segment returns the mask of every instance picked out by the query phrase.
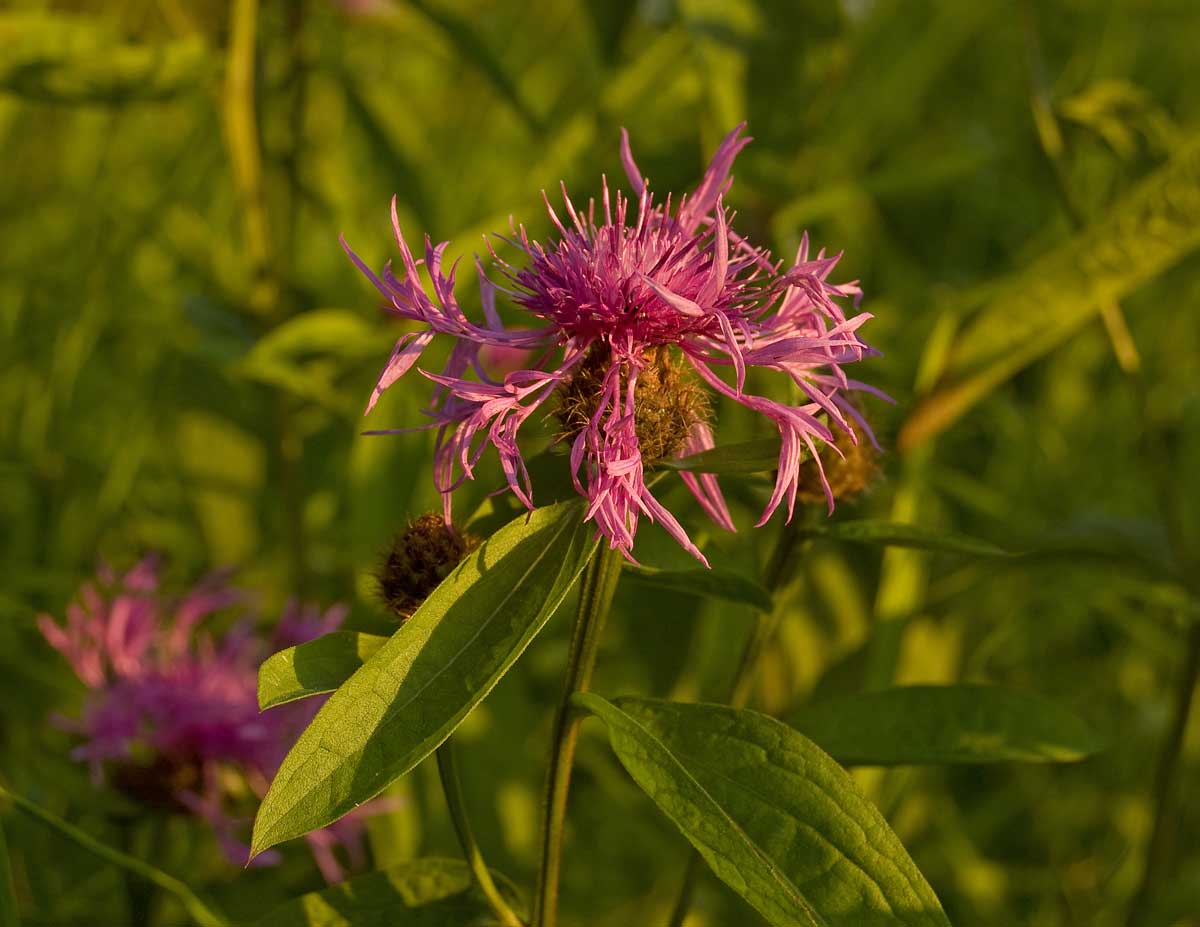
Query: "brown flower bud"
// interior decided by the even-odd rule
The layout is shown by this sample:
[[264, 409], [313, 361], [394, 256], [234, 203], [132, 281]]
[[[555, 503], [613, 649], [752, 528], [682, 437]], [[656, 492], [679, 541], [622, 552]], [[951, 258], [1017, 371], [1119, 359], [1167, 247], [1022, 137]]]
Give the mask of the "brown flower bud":
[[[856, 444], [851, 435], [835, 428], [835, 446], [845, 456], [841, 456], [828, 444], [820, 449], [820, 460], [834, 498], [839, 502], [848, 501], [859, 495], [875, 481], [879, 473], [876, 449], [861, 429]], [[801, 464], [797, 492], [797, 501], [802, 504], [824, 505], [827, 500], [816, 460], [810, 457]]]
[[458, 532], [446, 525], [442, 515], [426, 514], [409, 523], [394, 539], [390, 551], [377, 576], [379, 594], [390, 610], [401, 622], [406, 621], [445, 577], [480, 543], [478, 539]]

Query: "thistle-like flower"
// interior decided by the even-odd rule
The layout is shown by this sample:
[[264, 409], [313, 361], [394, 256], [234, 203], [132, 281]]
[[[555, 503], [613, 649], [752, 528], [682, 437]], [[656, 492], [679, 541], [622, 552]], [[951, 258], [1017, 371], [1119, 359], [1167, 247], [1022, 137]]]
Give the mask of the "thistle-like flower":
[[[66, 658], [89, 691], [81, 718], [63, 721], [63, 726], [86, 739], [72, 755], [89, 763], [96, 781], [106, 782], [144, 804], [201, 818], [211, 827], [228, 859], [239, 865], [247, 862], [248, 849], [238, 836], [250, 821], [237, 810], [239, 796], [263, 795], [287, 751], [320, 707], [320, 700], [308, 700], [259, 711], [256, 694], [258, 665], [271, 652], [335, 630], [347, 612], [343, 605], [323, 610], [291, 603], [266, 641], [244, 620], [218, 639], [197, 631], [201, 621], [216, 612], [245, 603], [247, 597], [219, 575], [207, 578], [176, 603], [162, 595], [155, 559], [148, 557], [122, 576], [103, 566], [95, 583], [84, 584], [61, 625], [45, 614], [38, 624], [47, 641]], [[340, 881], [343, 871], [333, 849], [340, 845], [354, 867], [365, 857], [361, 816], [307, 836], [315, 861], [328, 882]], [[254, 864], [271, 863], [275, 857], [264, 855]]]
[[[348, 256], [384, 296], [391, 313], [423, 326], [401, 336], [370, 397], [368, 413], [382, 392], [412, 368], [436, 334], [450, 335], [456, 343], [441, 374], [420, 371], [436, 384], [429, 413], [438, 432], [434, 475], [450, 522], [450, 494], [469, 477], [488, 443], [496, 448], [509, 488], [529, 508], [534, 492], [517, 437], [522, 424], [554, 396], [576, 488], [589, 501], [586, 515], [613, 547], [630, 556], [640, 516], [659, 522], [689, 553], [708, 563], [678, 521], [654, 496], [645, 482], [646, 468], [665, 458], [693, 454], [713, 447], [706, 394], [700, 384], [771, 419], [782, 438], [776, 485], [758, 524], [763, 524], [785, 500], [791, 518], [804, 451], [819, 464], [818, 445], [836, 448], [834, 428], [858, 442], [857, 424], [869, 438], [869, 428], [845, 396], [849, 390], [875, 390], [846, 376], [841, 366], [875, 353], [856, 333], [870, 314], [847, 315], [838, 300], [850, 299], [856, 311], [862, 293], [855, 283], [832, 284], [827, 280], [840, 256], [810, 255], [807, 234], [790, 269], [732, 229], [733, 214], [723, 205], [734, 158], [748, 142], [741, 125], [725, 136], [696, 191], [677, 202], [656, 203], [622, 133], [621, 157], [635, 198], [612, 193], [603, 179], [600, 203], [578, 211], [562, 187], [566, 222], [542, 194], [558, 239], [542, 245], [515, 224], [507, 241], [522, 253], [521, 266], [506, 261], [487, 245], [505, 283], [491, 281], [476, 258], [484, 321], [468, 320], [454, 295], [455, 267], [443, 270], [444, 242], [434, 247], [426, 235], [424, 260], [415, 259], [401, 232], [393, 198], [392, 219], [402, 267], [398, 277], [388, 264], [378, 276], [344, 243]], [[708, 515], [721, 527], [736, 530], [715, 476], [684, 473], [682, 478]], [[802, 398], [796, 405], [745, 392], [749, 367], [775, 369], [796, 385]], [[529, 351], [533, 364], [493, 380], [480, 361], [480, 350]], [[498, 290], [541, 323], [535, 328], [506, 329], [495, 307]], [[427, 293], [418, 274], [424, 263], [433, 295]], [[826, 481], [824, 491], [830, 511], [835, 501]], [[730, 370], [732, 384], [717, 371]]]

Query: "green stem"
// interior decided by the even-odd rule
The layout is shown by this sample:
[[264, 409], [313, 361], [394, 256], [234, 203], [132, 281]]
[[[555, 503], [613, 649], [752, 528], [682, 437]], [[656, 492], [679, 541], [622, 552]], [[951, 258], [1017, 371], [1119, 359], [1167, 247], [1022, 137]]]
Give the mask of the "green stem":
[[601, 544], [585, 571], [568, 659], [563, 694], [555, 715], [544, 795], [540, 868], [532, 923], [534, 927], [556, 927], [562, 852], [567, 801], [576, 745], [581, 718], [571, 710], [570, 700], [572, 695], [589, 689], [600, 637], [618, 582], [623, 561], [620, 553]]
[[[743, 708], [749, 703], [758, 669], [763, 654], [776, 634], [785, 609], [778, 601], [770, 612], [760, 612], [744, 648], [726, 699], [727, 703], [736, 708]], [[790, 577], [795, 559], [808, 545], [802, 525], [794, 522], [785, 525], [763, 575], [763, 587], [773, 594], [779, 591]], [[680, 890], [669, 920], [669, 927], [682, 927], [690, 908], [701, 865], [701, 856], [692, 850], [687, 864]]]
[[1150, 904], [1171, 857], [1171, 850], [1177, 825], [1176, 800], [1178, 793], [1179, 763], [1200, 676], [1200, 623], [1193, 623], [1189, 636], [1184, 666], [1176, 691], [1171, 726], [1162, 749], [1156, 773], [1154, 794], [1155, 812], [1153, 825], [1140, 884], [1132, 902], [1128, 921], [1129, 927], [1138, 927], [1145, 922], [1151, 910]]
[[0, 798], [9, 800], [20, 810], [96, 856], [155, 885], [176, 897], [194, 922], [201, 927], [229, 927], [229, 922], [209, 906], [188, 886], [178, 879], [135, 857], [110, 847], [49, 811], [0, 785]]
[[448, 808], [465, 858], [484, 897], [503, 927], [523, 927], [523, 923], [506, 901], [496, 885], [485, 862], [470, 825], [457, 769], [453, 740], [448, 738], [438, 749], [436, 753], [439, 773]]

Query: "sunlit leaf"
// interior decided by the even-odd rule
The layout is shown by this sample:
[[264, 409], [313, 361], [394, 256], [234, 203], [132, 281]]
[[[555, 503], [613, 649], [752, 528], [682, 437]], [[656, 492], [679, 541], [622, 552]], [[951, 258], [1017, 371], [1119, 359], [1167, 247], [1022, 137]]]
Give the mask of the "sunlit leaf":
[[343, 683], [387, 642], [388, 637], [349, 631], [336, 631], [311, 641], [287, 648], [270, 656], [260, 667], [258, 678], [258, 699], [260, 709], [265, 709], [299, 699], [333, 691]]
[[332, 822], [375, 795], [433, 751], [500, 680], [565, 597], [595, 547], [581, 521], [581, 504], [573, 502], [544, 508], [517, 519], [495, 534], [447, 577], [402, 628], [332, 695], [282, 764], [255, 820], [253, 853]]
[[229, 927], [229, 923], [211, 908], [186, 884], [152, 865], [109, 846], [35, 803], [0, 786], [0, 799], [8, 799], [21, 811], [92, 854], [175, 896], [194, 921], [201, 927]]
[[[474, 888], [470, 870], [463, 861], [449, 859], [421, 858], [293, 899], [254, 923], [254, 927], [415, 927], [483, 927], [495, 923], [494, 916], [482, 897]], [[502, 891], [514, 902], [518, 893], [505, 878], [493, 872]]]
[[591, 693], [575, 696], [576, 704], [604, 721], [617, 756], [636, 782], [680, 829], [717, 875], [774, 925], [828, 925], [832, 927], [887, 927], [897, 924], [945, 926], [949, 923], [935, 895], [887, 823], [846, 772], [812, 742], [780, 722], [755, 712], [714, 705], [689, 705], [649, 699], [621, 698], [611, 703]]
[[663, 469], [718, 474], [749, 474], [770, 471], [778, 467], [780, 442], [777, 437], [718, 446], [696, 454], [677, 459], [660, 461], [655, 466]]
[[938, 386], [915, 408], [897, 440], [900, 447], [911, 447], [937, 434], [1018, 371], [1054, 349], [1094, 316], [1102, 305], [1119, 299], [1158, 275], [1200, 245], [1200, 138], [1195, 138], [1166, 165], [1157, 170], [1078, 235], [1004, 282], [976, 319], [957, 338]]
[[1014, 762], [1069, 762], [1083, 759], [1103, 748], [1100, 739], [1088, 725], [1065, 708], [1036, 695], [986, 685], [950, 685], [901, 687], [844, 696], [804, 707], [787, 720], [844, 765], [895, 765]]
[[771, 595], [758, 584], [736, 573], [718, 568], [706, 569], [666, 570], [631, 564], [625, 567], [624, 575], [636, 582], [659, 588], [672, 590], [707, 599], [718, 599], [769, 611], [773, 605]]
[[28, 14], [0, 14], [0, 46], [5, 50], [0, 59], [0, 90], [39, 100], [72, 103], [121, 103], [140, 100], [161, 100], [200, 88], [213, 72], [213, 63], [203, 42], [195, 37], [153, 45], [129, 43], [122, 40], [106, 22], [83, 16]]

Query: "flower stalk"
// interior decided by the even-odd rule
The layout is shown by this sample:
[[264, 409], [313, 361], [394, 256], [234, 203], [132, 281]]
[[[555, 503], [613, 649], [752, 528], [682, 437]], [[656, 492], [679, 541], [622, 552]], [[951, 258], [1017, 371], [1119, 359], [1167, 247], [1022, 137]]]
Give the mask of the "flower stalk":
[[466, 861], [481, 892], [497, 918], [497, 922], [505, 927], [523, 927], [522, 921], [509, 905], [498, 888], [485, 862], [470, 825], [457, 768], [453, 739], [448, 739], [438, 749], [436, 753], [439, 774], [448, 809]]
[[561, 863], [567, 802], [581, 717], [571, 709], [571, 695], [589, 690], [600, 638], [618, 583], [623, 560], [620, 552], [602, 543], [593, 556], [584, 574], [576, 620], [569, 651], [562, 698], [556, 710], [544, 794], [541, 843], [541, 860], [532, 923], [534, 927], [556, 927]]

